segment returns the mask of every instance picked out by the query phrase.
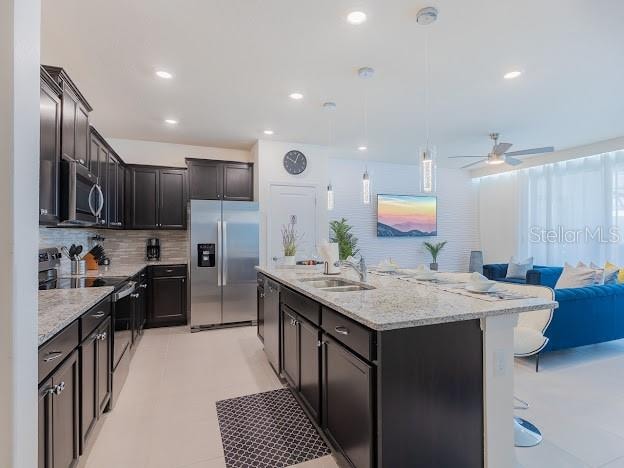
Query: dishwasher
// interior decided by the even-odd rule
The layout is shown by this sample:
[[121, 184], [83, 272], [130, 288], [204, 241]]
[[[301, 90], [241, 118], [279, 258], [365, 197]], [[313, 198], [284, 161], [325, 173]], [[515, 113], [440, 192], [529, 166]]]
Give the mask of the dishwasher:
[[132, 342], [132, 332], [135, 313], [137, 288], [137, 282], [128, 280], [120, 284], [115, 290], [112, 296], [113, 305], [112, 309], [113, 327], [114, 331], [113, 338], [112, 367], [113, 371], [112, 380], [112, 390], [110, 407], [113, 407], [129, 373], [130, 355], [130, 346]]

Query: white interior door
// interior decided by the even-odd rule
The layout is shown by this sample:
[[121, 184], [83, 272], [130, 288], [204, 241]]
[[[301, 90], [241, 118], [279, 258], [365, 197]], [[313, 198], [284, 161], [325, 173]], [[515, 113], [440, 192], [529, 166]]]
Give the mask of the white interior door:
[[295, 229], [298, 235], [296, 259], [315, 258], [317, 255], [317, 224], [316, 201], [316, 188], [312, 186], [282, 185], [271, 185], [270, 195], [271, 197], [270, 204], [267, 239], [268, 243], [268, 265], [273, 264], [273, 258], [281, 259], [283, 255], [281, 228], [294, 220], [295, 224]]

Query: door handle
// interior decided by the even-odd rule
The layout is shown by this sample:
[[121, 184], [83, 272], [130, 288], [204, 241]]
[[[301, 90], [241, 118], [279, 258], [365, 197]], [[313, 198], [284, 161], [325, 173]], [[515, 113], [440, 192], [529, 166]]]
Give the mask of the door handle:
[[341, 326], [336, 326], [335, 329], [336, 332], [343, 335], [349, 335], [349, 330], [347, 327]]
[[62, 352], [49, 352], [46, 357], [42, 360], [47, 363], [55, 360], [58, 359], [63, 356], [64, 353]]
[[89, 207], [93, 216], [97, 217], [98, 215], [93, 205], [92, 200], [92, 196], [96, 186], [96, 184], [94, 184], [89, 191], [88, 200]]
[[101, 188], [97, 183], [95, 186], [98, 191], [100, 196], [100, 200], [98, 209], [96, 215], [96, 217], [99, 217], [103, 208], [104, 204], [104, 196], [103, 192]]
[[[222, 286], [222, 265], [223, 261], [221, 252], [216, 252], [217, 260], [217, 286]], [[222, 249], [222, 230], [221, 221], [217, 221], [217, 237], [218, 249]]]
[[59, 395], [64, 391], [65, 387], [65, 383], [63, 380], [62, 382], [54, 387], [54, 391], [55, 395]]
[[104, 316], [105, 316], [105, 312], [98, 312], [94, 314], [90, 317], [95, 318], [100, 318]]
[[222, 281], [224, 286], [227, 285], [228, 269], [228, 265], [227, 242], [227, 222], [223, 220], [222, 225], [222, 237], [223, 235], [222, 241], [223, 263], [223, 276]]

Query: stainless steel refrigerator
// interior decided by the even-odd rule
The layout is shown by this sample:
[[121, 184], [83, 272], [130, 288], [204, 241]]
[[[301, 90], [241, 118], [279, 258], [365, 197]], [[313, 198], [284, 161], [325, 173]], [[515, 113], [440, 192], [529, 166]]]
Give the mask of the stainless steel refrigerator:
[[259, 264], [259, 213], [258, 204], [254, 202], [191, 200], [190, 224], [191, 228], [190, 256], [191, 294], [191, 332], [226, 325], [243, 325], [256, 320], [257, 306], [256, 288], [257, 284], [255, 266]]

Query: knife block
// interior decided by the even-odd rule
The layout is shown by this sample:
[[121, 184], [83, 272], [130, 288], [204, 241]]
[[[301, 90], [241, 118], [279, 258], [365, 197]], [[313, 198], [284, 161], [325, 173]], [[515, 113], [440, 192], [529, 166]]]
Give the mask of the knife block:
[[98, 263], [93, 254], [89, 253], [87, 253], [84, 258], [86, 262], [87, 271], [88, 270], [98, 270], [99, 266]]

